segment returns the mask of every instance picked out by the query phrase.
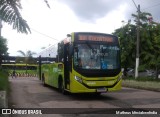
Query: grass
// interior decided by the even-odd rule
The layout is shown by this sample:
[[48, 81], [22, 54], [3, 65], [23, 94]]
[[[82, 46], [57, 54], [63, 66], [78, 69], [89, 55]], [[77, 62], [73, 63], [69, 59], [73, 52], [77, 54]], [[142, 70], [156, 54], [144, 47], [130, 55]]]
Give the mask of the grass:
[[127, 78], [125, 78], [122, 83], [122, 86], [127, 87], [135, 88], [149, 90], [156, 91], [160, 91], [160, 79], [156, 79], [149, 77], [141, 77], [136, 79], [131, 77]]
[[9, 87], [8, 74], [7, 72], [1, 69], [0, 70], [0, 91], [3, 90], [7, 91]]

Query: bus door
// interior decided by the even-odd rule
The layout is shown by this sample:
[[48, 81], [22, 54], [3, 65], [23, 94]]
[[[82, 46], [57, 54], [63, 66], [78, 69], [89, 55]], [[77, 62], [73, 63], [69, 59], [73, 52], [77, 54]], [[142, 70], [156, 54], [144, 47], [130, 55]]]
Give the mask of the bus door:
[[67, 85], [69, 85], [70, 81], [70, 72], [69, 74], [71, 65], [69, 61], [70, 58], [69, 55], [69, 43], [65, 44], [64, 45], [64, 79], [65, 87], [64, 85], [65, 89], [67, 89]]

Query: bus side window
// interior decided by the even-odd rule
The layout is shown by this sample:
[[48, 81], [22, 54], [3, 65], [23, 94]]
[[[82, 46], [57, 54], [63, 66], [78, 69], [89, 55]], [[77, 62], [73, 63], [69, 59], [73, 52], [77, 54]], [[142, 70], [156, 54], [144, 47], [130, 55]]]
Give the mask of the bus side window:
[[58, 64], [58, 69], [62, 69], [61, 70], [63, 69], [63, 65], [62, 64]]

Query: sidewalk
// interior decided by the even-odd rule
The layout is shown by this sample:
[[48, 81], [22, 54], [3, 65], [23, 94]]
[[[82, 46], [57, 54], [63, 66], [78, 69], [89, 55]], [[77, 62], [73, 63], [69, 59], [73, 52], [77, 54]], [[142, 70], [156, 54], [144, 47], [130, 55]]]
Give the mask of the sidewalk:
[[[1, 109], [6, 108], [8, 108], [8, 103], [7, 92], [5, 91], [0, 91], [0, 108], [1, 108], [0, 111], [3, 111]], [[1, 116], [0, 114], [0, 117], [8, 117], [10, 116], [6, 114], [2, 114]]]
[[8, 108], [8, 104], [7, 95], [6, 91], [0, 91], [0, 108]]

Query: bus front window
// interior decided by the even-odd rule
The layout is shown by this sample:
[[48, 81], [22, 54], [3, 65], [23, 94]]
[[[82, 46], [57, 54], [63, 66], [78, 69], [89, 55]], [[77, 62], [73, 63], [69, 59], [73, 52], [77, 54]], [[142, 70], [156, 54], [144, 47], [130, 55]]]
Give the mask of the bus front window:
[[97, 44], [77, 44], [76, 47], [76, 49], [74, 49], [74, 65], [76, 68], [87, 69], [116, 69], [118, 68], [120, 64], [119, 57], [120, 57], [119, 50], [120, 50], [118, 46], [114, 45]]

